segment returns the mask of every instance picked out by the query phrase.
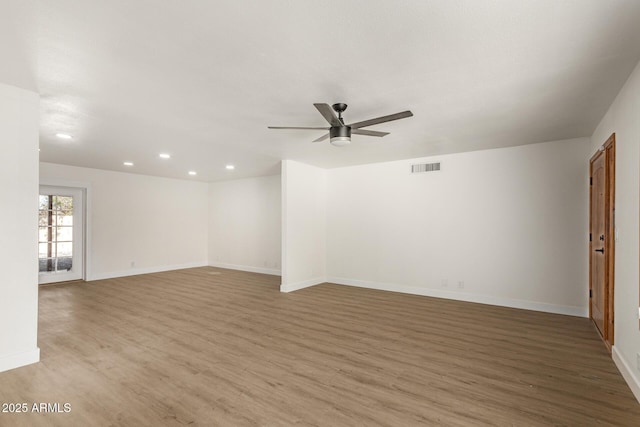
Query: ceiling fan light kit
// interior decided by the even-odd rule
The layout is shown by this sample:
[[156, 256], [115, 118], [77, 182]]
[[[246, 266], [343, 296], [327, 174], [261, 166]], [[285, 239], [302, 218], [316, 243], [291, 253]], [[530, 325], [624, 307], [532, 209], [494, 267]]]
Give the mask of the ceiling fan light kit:
[[389, 134], [385, 132], [365, 130], [360, 128], [413, 116], [412, 112], [408, 110], [403, 112], [350, 124], [345, 124], [341, 114], [347, 109], [347, 104], [343, 103], [337, 103], [330, 106], [328, 104], [316, 103], [315, 106], [331, 127], [277, 127], [269, 126], [268, 129], [282, 129], [329, 130], [329, 133], [322, 136], [312, 142], [318, 142], [323, 141], [329, 138], [332, 145], [339, 147], [349, 145], [351, 141], [351, 133], [366, 136], [382, 137]]

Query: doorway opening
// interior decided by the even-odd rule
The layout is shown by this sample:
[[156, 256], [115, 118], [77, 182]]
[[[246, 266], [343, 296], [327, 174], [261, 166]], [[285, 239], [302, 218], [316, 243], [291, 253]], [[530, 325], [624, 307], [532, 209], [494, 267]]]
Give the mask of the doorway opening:
[[41, 185], [39, 195], [38, 230], [38, 258], [39, 284], [44, 284], [84, 279], [84, 190], [80, 188], [60, 187]]
[[615, 134], [612, 134], [602, 147], [590, 158], [590, 216], [589, 269], [589, 315], [610, 352], [614, 342], [614, 283], [615, 231]]

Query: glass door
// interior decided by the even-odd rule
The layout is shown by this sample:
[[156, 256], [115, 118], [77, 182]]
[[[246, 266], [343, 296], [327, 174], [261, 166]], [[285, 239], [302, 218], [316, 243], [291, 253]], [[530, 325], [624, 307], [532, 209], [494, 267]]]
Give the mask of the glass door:
[[83, 190], [75, 188], [40, 186], [39, 205], [38, 244], [39, 248], [38, 259], [40, 284], [83, 279], [83, 217], [84, 213]]

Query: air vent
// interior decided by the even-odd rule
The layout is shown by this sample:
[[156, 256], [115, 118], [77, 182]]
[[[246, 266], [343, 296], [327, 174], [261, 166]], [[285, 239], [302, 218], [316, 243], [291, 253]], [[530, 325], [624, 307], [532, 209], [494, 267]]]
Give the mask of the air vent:
[[427, 172], [440, 171], [440, 162], [436, 162], [438, 163], [417, 164], [413, 164], [412, 167], [411, 172], [414, 173], [420, 173]]

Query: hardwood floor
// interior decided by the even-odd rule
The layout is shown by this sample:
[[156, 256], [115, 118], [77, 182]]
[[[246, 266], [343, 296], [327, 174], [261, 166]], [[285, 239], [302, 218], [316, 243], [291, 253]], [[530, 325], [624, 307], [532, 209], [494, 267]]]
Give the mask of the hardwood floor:
[[40, 291], [40, 363], [0, 374], [0, 403], [70, 403], [70, 413], [0, 413], [0, 426], [218, 425], [222, 426], [263, 425], [273, 426], [304, 425], [334, 426], [367, 425], [407, 426], [422, 425], [470, 426], [485, 425], [539, 426], [640, 425], [640, 407], [620, 375], [588, 319], [325, 284], [287, 294], [279, 293], [279, 277], [206, 267], [92, 282], [43, 287]]

